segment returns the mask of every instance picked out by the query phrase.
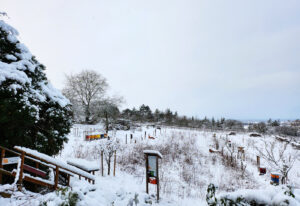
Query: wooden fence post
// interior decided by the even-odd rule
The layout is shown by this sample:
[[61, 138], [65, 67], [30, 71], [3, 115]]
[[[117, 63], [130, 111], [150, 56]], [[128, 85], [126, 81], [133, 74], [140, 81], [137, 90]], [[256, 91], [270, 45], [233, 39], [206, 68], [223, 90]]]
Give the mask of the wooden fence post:
[[70, 186], [70, 176], [71, 175], [67, 174], [67, 186]]
[[[0, 168], [3, 168], [2, 162], [4, 157], [5, 157], [5, 150], [3, 149], [1, 149], [0, 163]], [[2, 184], [2, 173], [0, 173], [0, 184]]]
[[21, 191], [22, 189], [23, 172], [24, 162], [24, 158], [25, 154], [23, 151], [21, 154], [21, 162], [19, 174], [18, 186], [18, 190]]
[[104, 174], [103, 161], [103, 151], [101, 151], [101, 171], [102, 177]]
[[58, 186], [59, 172], [59, 168], [60, 167], [56, 166], [55, 177], [54, 189], [56, 190]]
[[116, 149], [114, 152], [114, 165], [113, 176], [115, 176], [116, 164]]
[[156, 156], [156, 176], [157, 174], [156, 179], [157, 183], [156, 181], [157, 187], [157, 201], [159, 201], [159, 172], [158, 165], [159, 167], [158, 163], [159, 159], [158, 161], [158, 156]]
[[148, 160], [148, 156], [149, 155], [145, 154], [146, 164], [145, 163], [146, 169], [146, 193], [149, 194], [148, 179], [149, 179], [148, 174], [148, 169], [149, 165]]
[[259, 171], [260, 165], [260, 156], [257, 156], [257, 165]]

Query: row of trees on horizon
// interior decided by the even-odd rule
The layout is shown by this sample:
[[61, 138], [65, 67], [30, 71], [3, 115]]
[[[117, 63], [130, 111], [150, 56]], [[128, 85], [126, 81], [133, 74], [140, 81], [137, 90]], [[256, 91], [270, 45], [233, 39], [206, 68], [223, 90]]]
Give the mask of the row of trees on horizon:
[[94, 124], [102, 121], [105, 125], [107, 133], [110, 129], [118, 128], [118, 124], [125, 124], [121, 120], [129, 121], [132, 123], [152, 123], [173, 126], [197, 128], [205, 129], [218, 130], [247, 131], [262, 133], [278, 133], [293, 136], [298, 136], [298, 129], [294, 126], [281, 126], [280, 120], [273, 120], [269, 119], [267, 122], [251, 123], [245, 129], [245, 123], [238, 120], [221, 118], [219, 119], [212, 118], [210, 119], [206, 117], [202, 119], [193, 117], [181, 116], [176, 112], [171, 111], [168, 107], [164, 112], [156, 108], [153, 112], [148, 105], [142, 104], [139, 108], [125, 109], [120, 111], [120, 105], [124, 102], [123, 97], [117, 96], [109, 96], [107, 92], [109, 86], [106, 79], [100, 74], [92, 70], [84, 70], [76, 75], [66, 75], [66, 83], [63, 92], [65, 96], [69, 98], [73, 106], [73, 116], [76, 123]]

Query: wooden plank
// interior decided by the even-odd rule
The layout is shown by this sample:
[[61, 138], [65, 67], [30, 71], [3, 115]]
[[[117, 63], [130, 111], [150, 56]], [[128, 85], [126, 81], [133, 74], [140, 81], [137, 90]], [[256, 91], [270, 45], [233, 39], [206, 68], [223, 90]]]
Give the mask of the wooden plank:
[[[33, 178], [26, 175], [25, 176], [23, 180], [26, 181], [36, 184], [48, 187], [51, 188], [49, 187], [53, 187], [53, 185], [48, 183], [41, 180], [38, 180]], [[0, 173], [14, 177], [15, 177], [16, 173], [15, 172], [11, 172], [3, 169], [0, 169]]]
[[33, 178], [34, 177], [25, 176], [24, 179], [24, 181], [30, 182], [36, 184], [50, 188], [54, 187], [53, 186], [53, 184], [50, 184], [44, 181]]
[[[4, 168], [3, 167], [2, 162], [3, 157], [4, 159], [5, 153], [5, 149], [1, 148], [0, 162], [0, 169]], [[0, 184], [2, 184], [2, 173], [0, 173]]]
[[18, 190], [21, 191], [22, 190], [22, 186], [23, 172], [24, 160], [25, 152], [22, 152], [21, 157], [20, 174], [19, 172]]
[[35, 168], [28, 165], [24, 164], [24, 168], [23, 166], [24, 170], [25, 170], [29, 172], [33, 173], [42, 177], [46, 177], [47, 173], [41, 170]]

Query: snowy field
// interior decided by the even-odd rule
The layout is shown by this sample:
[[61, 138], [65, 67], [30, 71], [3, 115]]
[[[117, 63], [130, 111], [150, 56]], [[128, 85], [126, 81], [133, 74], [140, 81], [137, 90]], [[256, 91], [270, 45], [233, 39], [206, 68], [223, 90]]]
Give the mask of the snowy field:
[[[270, 172], [274, 170], [263, 158], [260, 163], [268, 169], [266, 175], [259, 175], [256, 163], [256, 157], [260, 151], [264, 151], [264, 144], [276, 141], [275, 156], [285, 143], [276, 140], [274, 136], [250, 137], [248, 133], [238, 133], [234, 135], [228, 135], [228, 132], [218, 132], [189, 129], [183, 129], [164, 127], [160, 129], [150, 126], [143, 126], [134, 130], [109, 132], [109, 136], [120, 144], [117, 153], [116, 177], [107, 175], [107, 166], [104, 160], [104, 178], [100, 172], [96, 172], [96, 185], [91, 185], [74, 177], [71, 181], [73, 190], [79, 194], [80, 200], [79, 205], [135, 205], [136, 199], [139, 205], [161, 205], [165, 206], [170, 205], [207, 205], [205, 200], [208, 186], [211, 182], [218, 187], [217, 194], [238, 191], [231, 194], [248, 196], [246, 194], [261, 196], [261, 191], [265, 194], [263, 198], [276, 200], [276, 196], [280, 199], [278, 190], [281, 186], [270, 186]], [[102, 127], [93, 125], [75, 125], [69, 135], [69, 141], [57, 158], [63, 161], [70, 159], [79, 158], [95, 162], [100, 165], [100, 147], [106, 140], [85, 141], [85, 134], [103, 133]], [[158, 204], [155, 200], [156, 188], [150, 184], [149, 195], [145, 194], [145, 162], [143, 152], [146, 148], [160, 151], [163, 157], [160, 161], [160, 195], [161, 199]], [[59, 199], [55, 193], [43, 195], [28, 192], [24, 193], [16, 192], [11, 199], [0, 199], [0, 205], [37, 205], [41, 202], [48, 202], [48, 205], [59, 205], [65, 200], [62, 194]], [[295, 188], [296, 199], [291, 205], [300, 203], [300, 162], [298, 157], [288, 175], [288, 183]], [[245, 153], [245, 159], [237, 158], [237, 147], [244, 147]], [[299, 152], [289, 144], [285, 153], [294, 155]], [[258, 189], [260, 192], [247, 192], [247, 189]], [[234, 162], [229, 164], [230, 154], [232, 154]], [[211, 153], [209, 149], [220, 152]], [[149, 140], [148, 135], [156, 138]], [[227, 147], [230, 140], [231, 147]], [[130, 139], [131, 133], [134, 138]], [[8, 185], [4, 187], [14, 187]], [[2, 185], [0, 189], [4, 190]]]

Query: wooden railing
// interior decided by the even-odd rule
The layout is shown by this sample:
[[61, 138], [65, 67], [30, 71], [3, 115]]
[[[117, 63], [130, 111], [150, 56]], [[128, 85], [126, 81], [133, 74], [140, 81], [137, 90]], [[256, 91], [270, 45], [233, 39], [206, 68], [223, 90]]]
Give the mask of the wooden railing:
[[[59, 186], [59, 174], [62, 174], [67, 177], [67, 186], [71, 185], [70, 184], [70, 176], [78, 175], [80, 179], [83, 177], [90, 182], [95, 183], [95, 179], [90, 176], [90, 174], [86, 175], [82, 172], [78, 171], [77, 168], [73, 170], [69, 168], [64, 167], [48, 161], [44, 159], [31, 154], [26, 153], [26, 152], [19, 148], [15, 148], [18, 152], [8, 149], [4, 147], [0, 146], [1, 151], [0, 160], [0, 184], [4, 183], [3, 182], [3, 175], [7, 175], [9, 176], [16, 177], [16, 171], [9, 171], [4, 169], [3, 160], [9, 160], [9, 158], [5, 158], [5, 154], [8, 152], [20, 158], [21, 160], [19, 171], [19, 178], [17, 183], [19, 191], [22, 188], [23, 180], [36, 184], [48, 187], [49, 188], [57, 189]], [[47, 173], [39, 169], [39, 164], [55, 170], [54, 183], [48, 180], [44, 179]], [[30, 166], [25, 164], [25, 159], [35, 162], [35, 167]], [[31, 176], [30, 173], [34, 174], [34, 176]], [[30, 172], [25, 174], [25, 171]], [[18, 164], [15, 162], [11, 164]], [[35, 177], [39, 175], [41, 177]]]

